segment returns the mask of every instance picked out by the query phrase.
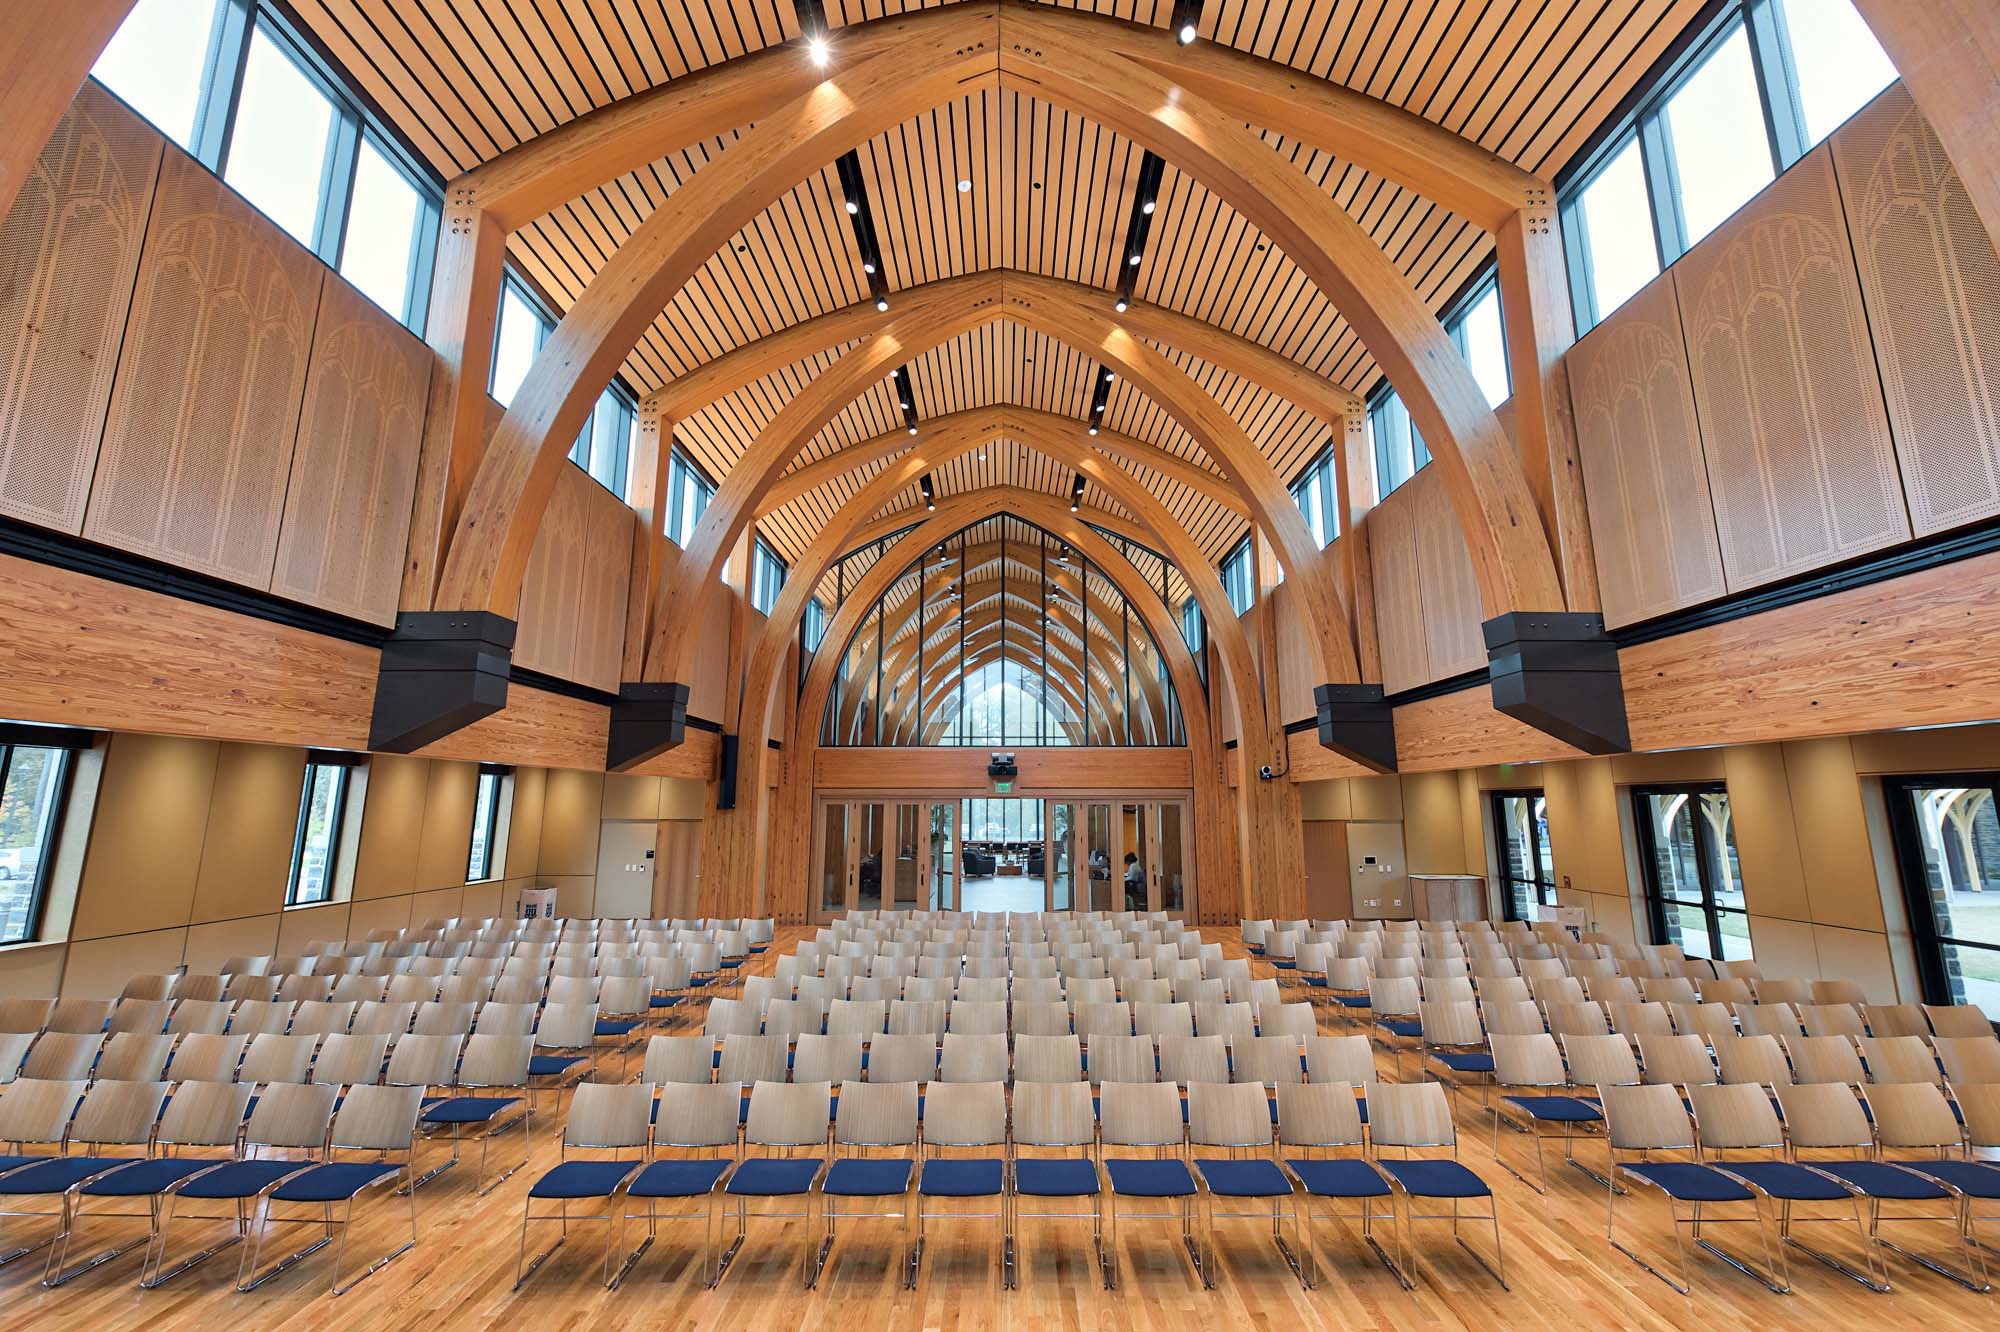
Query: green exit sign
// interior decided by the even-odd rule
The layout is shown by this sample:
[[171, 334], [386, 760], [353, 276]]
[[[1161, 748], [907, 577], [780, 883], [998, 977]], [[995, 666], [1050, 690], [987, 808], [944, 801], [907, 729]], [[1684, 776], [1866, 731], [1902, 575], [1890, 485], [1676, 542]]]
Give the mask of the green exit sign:
[[993, 784], [993, 790], [998, 794], [1007, 794], [1011, 792], [1012, 782], [1007, 780], [996, 780]]

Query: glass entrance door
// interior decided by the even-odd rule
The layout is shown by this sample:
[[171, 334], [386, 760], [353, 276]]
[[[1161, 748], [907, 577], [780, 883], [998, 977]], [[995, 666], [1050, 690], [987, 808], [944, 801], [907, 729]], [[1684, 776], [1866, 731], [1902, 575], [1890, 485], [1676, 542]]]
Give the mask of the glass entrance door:
[[953, 909], [958, 876], [954, 852], [954, 804], [827, 800], [822, 800], [816, 822], [814, 864], [818, 882], [816, 899], [821, 916], [829, 919], [851, 910]]

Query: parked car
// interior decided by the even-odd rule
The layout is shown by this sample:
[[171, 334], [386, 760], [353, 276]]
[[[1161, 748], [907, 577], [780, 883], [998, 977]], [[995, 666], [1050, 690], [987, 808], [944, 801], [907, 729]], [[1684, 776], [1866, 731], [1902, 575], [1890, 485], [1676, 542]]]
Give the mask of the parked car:
[[32, 879], [39, 870], [39, 849], [35, 847], [17, 847], [13, 848], [0, 848], [0, 881], [16, 879]]

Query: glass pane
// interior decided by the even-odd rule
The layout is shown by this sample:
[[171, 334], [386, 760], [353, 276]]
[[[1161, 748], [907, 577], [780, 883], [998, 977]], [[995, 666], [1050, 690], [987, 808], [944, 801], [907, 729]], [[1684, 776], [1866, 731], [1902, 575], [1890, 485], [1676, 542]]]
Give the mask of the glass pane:
[[860, 804], [852, 807], [858, 818], [858, 886], [857, 909], [866, 911], [879, 910], [883, 904], [883, 872], [886, 806], [880, 804]]
[[1654, 853], [1653, 877], [1658, 893], [1667, 900], [1701, 904], [1702, 897], [1693, 822], [1693, 800], [1688, 794], [1676, 792], [1652, 792], [1645, 795], [1645, 810], [1650, 818]]
[[1051, 830], [1053, 858], [1050, 881], [1050, 905], [1052, 910], [1065, 911], [1073, 908], [1073, 885], [1072, 860], [1074, 845], [1072, 822], [1076, 806], [1059, 802], [1052, 805]]
[[1850, 0], [1780, 0], [1793, 53], [1799, 93], [1809, 140], [1817, 144], [1896, 77], [1896, 70]]
[[534, 359], [540, 339], [540, 318], [534, 310], [511, 283], [504, 287], [498, 318], [498, 332], [494, 356], [491, 390], [492, 396], [504, 406], [508, 406]]
[[236, 110], [224, 179], [271, 219], [305, 245], [312, 245], [318, 215], [328, 136], [334, 122], [334, 107], [316, 85], [259, 29], [252, 36]]
[[303, 825], [300, 833], [293, 904], [322, 903], [330, 898], [333, 851], [339, 833], [335, 823], [339, 793], [345, 778], [345, 770], [335, 766], [315, 764], [307, 768]]
[[1990, 787], [1941, 784], [1907, 791], [1925, 871], [1937, 933], [1943, 941], [1941, 956], [1950, 1001], [1978, 1004], [1990, 1017], [2000, 1021], [2000, 939], [2000, 818], [1996, 818], [1995, 793]]
[[1610, 314], [1659, 273], [1660, 267], [1640, 147], [1635, 134], [1581, 194], [1580, 207], [1589, 247], [1591, 276], [1598, 319]]
[[1740, 24], [1666, 104], [1665, 119], [1672, 142], [1687, 242], [1691, 247], [1773, 179], [1773, 167], [1747, 34]]
[[1714, 952], [1708, 932], [1705, 912], [1698, 905], [1674, 904], [1666, 907], [1667, 937], [1661, 942], [1679, 945], [1687, 957], [1712, 957]]
[[1161, 886], [1159, 909], [1178, 915], [1184, 912], [1186, 904], [1186, 868], [1183, 843], [1182, 806], [1177, 803], [1163, 803], [1158, 806]]
[[0, 942], [20, 942], [29, 938], [34, 926], [37, 887], [54, 850], [55, 821], [67, 755], [63, 750], [38, 747], [19, 747], [7, 752], [6, 784], [0, 792]]
[[1722, 960], [1745, 961], [1753, 959], [1752, 944], [1747, 916], [1741, 913], [1724, 911], [1718, 914]]
[[215, 6], [202, 0], [138, 0], [92, 70], [92, 75], [184, 149], [191, 148]]
[[1468, 363], [1490, 406], [1497, 406], [1512, 395], [1507, 361], [1500, 299], [1497, 286], [1492, 286], [1465, 312], [1462, 327]]
[[956, 910], [956, 897], [953, 890], [957, 863], [954, 853], [953, 825], [958, 807], [954, 802], [929, 805], [931, 853], [930, 858], [931, 867], [928, 901], [931, 910]]
[[820, 870], [821, 883], [820, 904], [822, 911], [834, 916], [846, 910], [847, 818], [848, 805], [833, 801], [823, 807], [822, 828], [823, 846]]
[[921, 834], [920, 818], [925, 808], [915, 804], [898, 804], [888, 807], [894, 818], [894, 859], [890, 904], [894, 909], [911, 910], [918, 908], [918, 845]]
[[1711, 792], [1699, 796], [1699, 811], [1707, 825], [1711, 850], [1711, 878], [1715, 892], [1715, 906], [1742, 912], [1746, 907], [1728, 796], [1723, 792]]
[[467, 881], [478, 881], [491, 877], [493, 851], [492, 842], [500, 777], [496, 773], [483, 773], [478, 777], [473, 823], [468, 855]]
[[1112, 910], [1113, 871], [1110, 860], [1110, 829], [1111, 807], [1105, 804], [1092, 804], [1087, 807], [1086, 841], [1089, 885], [1089, 904], [1087, 910]]
[[350, 211], [342, 245], [340, 273], [391, 315], [401, 320], [407, 304], [411, 260], [417, 222], [422, 206], [418, 191], [367, 139], [361, 143], [356, 163]]

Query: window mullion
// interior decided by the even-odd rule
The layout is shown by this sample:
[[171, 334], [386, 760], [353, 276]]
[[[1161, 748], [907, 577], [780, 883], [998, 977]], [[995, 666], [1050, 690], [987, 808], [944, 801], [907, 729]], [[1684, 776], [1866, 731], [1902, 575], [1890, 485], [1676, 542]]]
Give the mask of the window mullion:
[[247, 58], [252, 24], [248, 0], [217, 0], [209, 50], [202, 73], [200, 99], [190, 142], [191, 154], [212, 172], [220, 176], [234, 122], [237, 99]]
[[1671, 137], [1667, 132], [1662, 110], [1655, 110], [1642, 117], [1639, 126], [1642, 165], [1646, 181], [1654, 226], [1655, 255], [1662, 271], [1688, 250], [1687, 234], [1681, 202], [1678, 168]]
[[1781, 173], [1802, 158], [1812, 145], [1806, 122], [1797, 71], [1783, 9], [1773, 0], [1749, 0], [1746, 18], [1752, 65], [1765, 115], [1768, 139], [1773, 155], [1774, 174]]
[[337, 103], [333, 102], [333, 116], [325, 146], [315, 224], [314, 251], [323, 261], [338, 272], [351, 207], [356, 162], [361, 138], [358, 122]]

